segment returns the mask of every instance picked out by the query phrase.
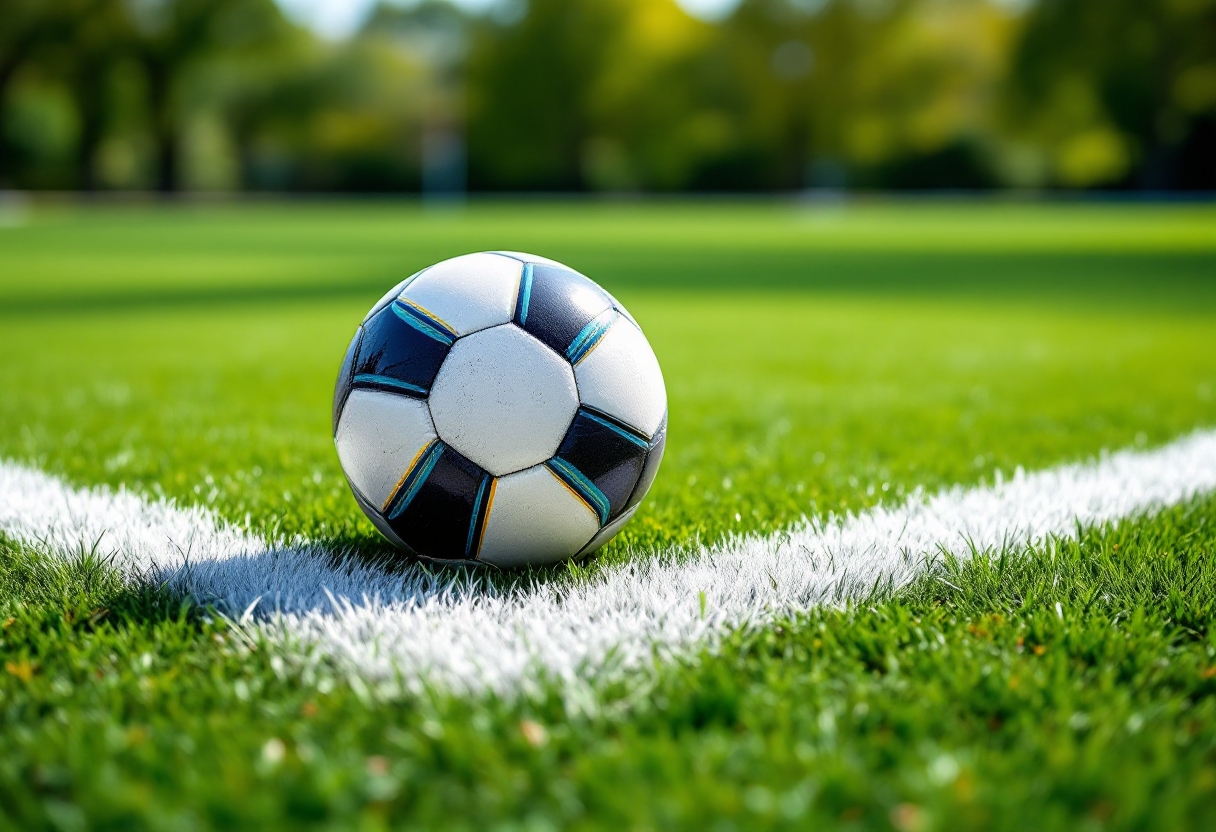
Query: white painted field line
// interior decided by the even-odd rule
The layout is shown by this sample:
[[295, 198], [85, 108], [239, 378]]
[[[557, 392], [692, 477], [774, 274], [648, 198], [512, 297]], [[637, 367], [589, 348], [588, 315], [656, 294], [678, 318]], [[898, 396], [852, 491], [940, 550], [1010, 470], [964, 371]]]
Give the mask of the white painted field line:
[[48, 475], [11, 463], [0, 464], [0, 531], [67, 555], [97, 540], [132, 577], [153, 575], [236, 616], [253, 607], [253, 619], [272, 638], [304, 641], [363, 680], [434, 684], [458, 692], [519, 693], [544, 676], [582, 684], [647, 666], [655, 654], [683, 654], [710, 644], [734, 627], [761, 625], [815, 605], [865, 596], [877, 581], [902, 586], [924, 571], [926, 559], [944, 548], [964, 556], [972, 547], [987, 550], [1075, 532], [1076, 527], [1127, 517], [1216, 489], [1216, 431], [1204, 431], [1149, 452], [1120, 451], [1094, 462], [1017, 475], [992, 487], [960, 488], [828, 523], [806, 523], [779, 535], [745, 537], [691, 552], [669, 553], [604, 569], [593, 578], [496, 592], [415, 570], [393, 576], [307, 544], [275, 546], [229, 525], [208, 511], [101, 489], [75, 489]]

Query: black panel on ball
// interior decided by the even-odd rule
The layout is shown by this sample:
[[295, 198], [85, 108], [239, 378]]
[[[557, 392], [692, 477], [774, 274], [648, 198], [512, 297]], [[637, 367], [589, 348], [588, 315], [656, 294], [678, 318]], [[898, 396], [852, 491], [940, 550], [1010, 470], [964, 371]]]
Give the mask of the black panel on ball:
[[386, 539], [395, 546], [408, 549], [406, 545], [388, 524], [380, 510], [364, 497], [355, 484], [346, 478], [357, 503], [371, 522]]
[[396, 309], [400, 302], [395, 301], [384, 308], [365, 323], [363, 328], [365, 333], [359, 348], [352, 378], [353, 387], [385, 390], [419, 398], [426, 396], [442, 363], [450, 348], [452, 341], [446, 334], [437, 330], [429, 330], [414, 317], [400, 313]]
[[450, 447], [445, 446], [421, 485], [404, 508], [390, 509], [387, 521], [392, 530], [416, 553], [428, 558], [449, 560], [472, 559], [480, 542], [478, 531], [484, 522], [484, 513], [488, 507], [486, 497], [489, 474]]
[[335, 387], [333, 406], [332, 423], [333, 433], [336, 437], [340, 417], [351, 388], [353, 376], [354, 366], [358, 353], [359, 346], [364, 333], [361, 325], [357, 330], [349, 345], [339, 372]]
[[635, 506], [640, 502], [653, 483], [658, 471], [665, 448], [666, 432], [668, 419], [666, 412], [659, 426], [651, 440], [644, 467], [635, 487], [625, 506], [626, 510]]
[[516, 324], [558, 353], [563, 355], [588, 324], [612, 307], [612, 303], [594, 282], [582, 275], [569, 269], [541, 264], [526, 264], [523, 270], [514, 318]]
[[643, 470], [649, 449], [649, 441], [634, 430], [605, 414], [583, 407], [577, 413], [558, 451], [556, 456], [573, 466], [606, 497], [609, 505], [608, 520], [614, 519], [624, 510]]
[[426, 270], [416, 272], [398, 284], [384, 296], [377, 303], [367, 314], [364, 320], [370, 319], [398, 298], [409, 284]]

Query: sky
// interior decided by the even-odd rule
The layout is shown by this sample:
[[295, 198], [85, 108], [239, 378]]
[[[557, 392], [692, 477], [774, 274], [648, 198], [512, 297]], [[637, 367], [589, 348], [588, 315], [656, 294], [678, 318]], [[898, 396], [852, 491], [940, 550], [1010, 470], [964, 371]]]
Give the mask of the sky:
[[[291, 18], [307, 26], [323, 36], [331, 38], [345, 37], [356, 29], [369, 11], [375, 4], [377, 0], [276, 0]], [[738, 0], [675, 0], [691, 14], [708, 19], [720, 16], [737, 4]], [[453, 0], [456, 4], [472, 10], [481, 10], [493, 4], [497, 0]]]

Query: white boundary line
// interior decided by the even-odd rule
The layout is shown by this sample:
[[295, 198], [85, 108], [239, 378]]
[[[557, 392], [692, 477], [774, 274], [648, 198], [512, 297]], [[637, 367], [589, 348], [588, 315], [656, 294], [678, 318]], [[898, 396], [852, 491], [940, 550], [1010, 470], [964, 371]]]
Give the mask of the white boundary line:
[[656, 656], [682, 655], [714, 643], [733, 628], [761, 625], [817, 605], [865, 597], [878, 582], [899, 588], [920, 575], [933, 555], [945, 549], [960, 555], [1073, 534], [1078, 527], [1133, 516], [1216, 489], [1216, 431], [1201, 431], [1151, 451], [1119, 451], [1092, 462], [1023, 473], [989, 487], [955, 488], [843, 519], [803, 523], [776, 536], [751, 536], [607, 567], [585, 581], [565, 580], [500, 591], [442, 573], [434, 577], [415, 567], [393, 575], [306, 542], [277, 545], [238, 529], [207, 510], [103, 488], [73, 488], [55, 477], [14, 463], [0, 462], [0, 531], [67, 557], [97, 542], [133, 580], [151, 576], [253, 623], [272, 639], [312, 645], [314, 655], [333, 660], [362, 681], [509, 695], [528, 691], [543, 678], [560, 680], [575, 688], [647, 667]]

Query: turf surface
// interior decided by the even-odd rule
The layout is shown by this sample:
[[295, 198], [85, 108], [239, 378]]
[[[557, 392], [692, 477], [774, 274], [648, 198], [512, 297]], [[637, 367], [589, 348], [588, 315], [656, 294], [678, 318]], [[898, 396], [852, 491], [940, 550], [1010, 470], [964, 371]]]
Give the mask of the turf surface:
[[591, 716], [570, 715], [559, 696], [523, 704], [445, 699], [383, 701], [325, 672], [302, 675], [279, 655], [246, 642], [238, 628], [212, 623], [153, 591], [129, 591], [93, 555], [61, 567], [11, 545], [0, 549], [5, 674], [0, 675], [0, 727], [7, 751], [0, 761], [0, 816], [19, 828], [173, 829], [356, 828], [714, 828], [1077, 829], [1207, 828], [1216, 818], [1216, 644], [1210, 628], [1216, 591], [1216, 500], [1208, 499], [1153, 518], [1097, 530], [1077, 542], [954, 565], [894, 599], [789, 621], [767, 633], [740, 635], [717, 653], [662, 670], [657, 681]]
[[[349, 498], [328, 438], [328, 401], [338, 363], [354, 325], [388, 285], [440, 256], [510, 245], [558, 255], [603, 281], [641, 320], [666, 371], [673, 439], [655, 492], [620, 542], [648, 548], [736, 531], [772, 530], [807, 512], [852, 510], [915, 488], [975, 482], [998, 468], [1035, 467], [1133, 443], [1159, 442], [1216, 418], [1216, 256], [1215, 211], [1204, 207], [1163, 208], [880, 206], [847, 211], [772, 205], [587, 207], [585, 213], [545, 205], [491, 206], [439, 217], [405, 205], [308, 205], [78, 211], [52, 209], [26, 227], [5, 231], [0, 270], [11, 275], [0, 358], [0, 452], [86, 483], [124, 484], [208, 504], [260, 528], [369, 544], [375, 534]], [[297, 294], [312, 285], [332, 294]]]
[[[381, 551], [342, 484], [328, 435], [331, 380], [352, 327], [386, 286], [430, 261], [468, 250], [510, 247], [556, 256], [602, 280], [640, 319], [665, 368], [672, 416], [669, 452], [651, 498], [606, 558], [641, 557], [658, 546], [779, 527], [803, 514], [856, 509], [921, 488], [980, 481], [1019, 465], [1037, 467], [1123, 445], [1158, 443], [1216, 418], [1216, 211], [1209, 207], [1099, 206], [481, 205], [446, 215], [390, 203], [35, 209], [27, 226], [0, 230], [0, 455], [35, 463], [80, 484], [115, 483], [208, 505], [263, 532], [301, 533]], [[1203, 821], [1216, 785], [1211, 568], [1213, 503], [1207, 501], [1024, 559], [962, 567], [870, 609], [824, 613], [765, 634], [738, 637], [722, 654], [663, 671], [649, 695], [612, 700], [596, 717], [568, 717], [558, 703], [372, 702], [343, 680], [302, 679], [269, 650], [250, 651], [237, 631], [157, 593], [121, 586], [98, 557], [65, 569], [10, 543], [0, 561], [2, 690], [0, 810], [24, 827], [262, 827], [279, 820], [329, 829], [360, 825], [685, 827], [831, 824], [869, 828], [1177, 827]]]

